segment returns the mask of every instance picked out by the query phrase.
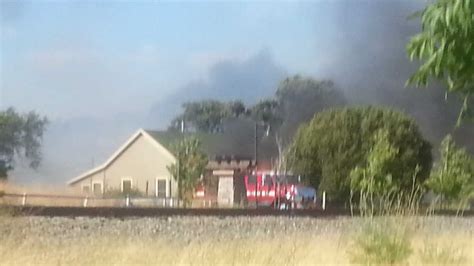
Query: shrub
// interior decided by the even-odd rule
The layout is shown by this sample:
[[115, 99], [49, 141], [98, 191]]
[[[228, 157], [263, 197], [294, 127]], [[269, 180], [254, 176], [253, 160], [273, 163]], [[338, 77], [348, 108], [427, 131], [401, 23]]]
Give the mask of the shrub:
[[410, 234], [406, 226], [402, 223], [397, 224], [391, 221], [386, 222], [371, 220], [369, 224], [364, 227], [360, 234], [355, 237], [352, 247], [349, 252], [349, 256], [352, 263], [368, 265], [387, 265], [400, 264], [406, 261], [412, 253]]
[[413, 119], [400, 112], [385, 108], [369, 107], [350, 107], [329, 110], [317, 114], [309, 124], [300, 127], [290, 150], [291, 159], [288, 163], [294, 172], [310, 177], [311, 185], [327, 192], [330, 200], [347, 201], [350, 197], [350, 173], [357, 167], [367, 167], [370, 153], [374, 150], [377, 140], [376, 135], [382, 132], [386, 142], [392, 152], [389, 163], [385, 164], [383, 171], [391, 175], [391, 180], [398, 185], [400, 191], [408, 191], [412, 189], [413, 176], [417, 172], [417, 182], [422, 183], [429, 175], [432, 161], [431, 146], [422, 136], [418, 127]]
[[443, 203], [450, 203], [459, 202], [461, 207], [472, 198], [474, 198], [474, 159], [464, 149], [457, 147], [450, 135], [449, 135], [442, 141], [440, 150], [441, 158], [437, 164], [430, 177], [426, 182], [428, 187], [435, 193], [441, 197]]
[[359, 196], [358, 199], [359, 209], [362, 215], [372, 216], [376, 213], [385, 214], [416, 214], [424, 190], [420, 183], [416, 181], [418, 176], [419, 166], [416, 167], [412, 180], [412, 186], [411, 190], [401, 190], [401, 185], [399, 180], [394, 180], [390, 171], [391, 165], [396, 164], [398, 150], [388, 141], [389, 138], [387, 130], [379, 130], [375, 136], [374, 145], [368, 155], [366, 166], [362, 167], [358, 166], [350, 172], [351, 200], [351, 209], [354, 198], [354, 194]]
[[127, 195], [131, 197], [143, 197], [145, 196], [144, 193], [139, 190], [135, 188], [130, 188], [132, 189], [128, 192], [122, 192], [120, 188], [108, 188], [105, 190], [104, 197], [116, 198], [121, 197], [126, 197]]

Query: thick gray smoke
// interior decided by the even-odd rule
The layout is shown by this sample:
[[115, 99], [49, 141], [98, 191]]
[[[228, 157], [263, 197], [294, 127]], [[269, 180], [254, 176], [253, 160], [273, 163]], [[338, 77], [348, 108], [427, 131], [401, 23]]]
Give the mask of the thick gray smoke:
[[[316, 79], [332, 79], [343, 91], [348, 101], [353, 104], [365, 104], [386, 105], [403, 110], [414, 117], [420, 125], [424, 134], [436, 145], [442, 137], [453, 130], [459, 105], [454, 97], [450, 97], [449, 102], [445, 102], [442, 85], [432, 86], [426, 89], [404, 88], [405, 82], [417, 66], [408, 61], [405, 51], [405, 46], [410, 37], [419, 31], [419, 20], [408, 20], [409, 15], [422, 8], [425, 2], [416, 0], [398, 1], [394, 0], [376, 1], [343, 0], [341, 1], [317, 1], [303, 4], [308, 5], [308, 13], [317, 10], [319, 15], [324, 10], [325, 17], [314, 15], [314, 33], [318, 41], [314, 45], [315, 51], [319, 51], [319, 57], [314, 59], [314, 72], [308, 71]], [[155, 103], [147, 114], [121, 115], [106, 120], [90, 119], [53, 122], [45, 140], [45, 160], [40, 174], [22, 175], [47, 182], [53, 180], [62, 182], [87, 169], [102, 162], [139, 127], [154, 129], [164, 129], [172, 118], [180, 112], [181, 104], [187, 101], [210, 98], [224, 100], [242, 99], [246, 104], [251, 104], [263, 98], [273, 96], [279, 81], [287, 76], [302, 73], [288, 73], [285, 66], [279, 66], [276, 62], [279, 58], [278, 54], [273, 54], [265, 50], [242, 61], [224, 60], [211, 67], [206, 78], [194, 81], [180, 88], [171, 96]], [[474, 128], [471, 124], [455, 131], [457, 141], [474, 152]], [[8, 20], [16, 19], [9, 16]]]
[[[310, 10], [325, 11], [326, 17], [314, 16], [315, 34], [320, 34], [314, 48], [322, 50], [320, 58], [316, 58], [314, 79], [332, 79], [343, 91], [350, 104], [362, 104], [385, 105], [404, 111], [414, 117], [419, 123], [424, 134], [433, 144], [435, 150], [440, 140], [448, 133], [453, 132], [458, 142], [474, 152], [474, 126], [467, 126], [454, 130], [455, 123], [460, 106], [454, 95], [445, 102], [443, 86], [436, 84], [425, 89], [405, 88], [405, 82], [416, 69], [417, 65], [408, 61], [405, 48], [409, 38], [420, 31], [419, 19], [408, 19], [411, 15], [424, 7], [425, 1], [373, 1], [346, 0], [322, 2], [318, 1], [311, 4]], [[251, 103], [263, 97], [268, 97], [274, 94], [278, 82], [283, 76], [285, 72], [274, 63], [270, 54], [264, 52], [244, 62], [224, 62], [216, 64], [210, 71], [209, 80], [193, 82], [177, 91], [175, 95], [164, 101], [158, 103], [152, 108], [150, 121], [153, 125], [153, 117], [161, 117], [165, 114], [171, 117], [180, 111], [180, 104], [186, 101], [211, 98], [222, 100], [242, 99], [245, 103]], [[319, 62], [324, 62], [324, 68], [318, 66]], [[323, 30], [328, 27], [332, 30]]]
[[[442, 85], [438, 84], [430, 85], [427, 89], [405, 88], [405, 82], [416, 69], [417, 65], [408, 61], [405, 49], [406, 45], [410, 38], [420, 30], [419, 19], [407, 19], [410, 15], [424, 7], [425, 1], [337, 1], [323, 6], [329, 11], [334, 30], [327, 36], [323, 36], [323, 41], [318, 46], [331, 58], [323, 60], [330, 62], [320, 75], [331, 78], [343, 88], [348, 100], [355, 104], [368, 104], [387, 105], [404, 111], [413, 116], [419, 123], [423, 132], [433, 143], [436, 148], [440, 139], [453, 130], [459, 109], [459, 103], [453, 95], [446, 103]], [[455, 130], [454, 134], [460, 144], [465, 146], [474, 152], [474, 129], [472, 125]], [[321, 3], [313, 4], [321, 9]]]
[[169, 123], [181, 110], [181, 106], [184, 102], [196, 100], [209, 99], [214, 99], [226, 101], [240, 99], [246, 104], [253, 104], [264, 98], [271, 97], [274, 93], [279, 83], [286, 75], [286, 71], [275, 63], [272, 54], [265, 50], [242, 61], [226, 60], [217, 63], [210, 68], [208, 76], [205, 80], [200, 80], [194, 81], [178, 89], [175, 93], [164, 100], [155, 103], [151, 109], [148, 120], [151, 127], [166, 127]]

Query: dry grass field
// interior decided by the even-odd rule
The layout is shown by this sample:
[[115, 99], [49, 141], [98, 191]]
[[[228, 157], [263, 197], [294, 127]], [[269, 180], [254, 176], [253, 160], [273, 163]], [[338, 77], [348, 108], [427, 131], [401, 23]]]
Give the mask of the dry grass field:
[[[26, 201], [28, 205], [39, 206], [82, 206], [84, 201], [84, 196], [78, 193], [70, 188], [62, 186], [44, 185], [39, 184], [33, 185], [22, 185], [6, 182], [0, 182], [0, 192], [8, 194], [15, 194], [20, 196], [5, 196], [0, 199], [0, 204], [2, 203], [10, 205], [21, 205], [23, 201], [22, 195], [26, 194], [27, 198]], [[106, 206], [111, 205], [106, 202], [100, 201]], [[59, 195], [65, 197], [49, 197], [52, 196], [56, 196]], [[46, 197], [38, 196], [33, 195], [46, 195]]]
[[[194, 218], [190, 217], [118, 219], [92, 218], [9, 217], [4, 215], [0, 217], [0, 264], [5, 265], [250, 265], [324, 265], [347, 264], [354, 262], [353, 254], [359, 250], [357, 239], [364, 233], [361, 229], [370, 223], [363, 218], [350, 218], [322, 219], [273, 217], [251, 218]], [[438, 265], [453, 264], [474, 265], [474, 218], [427, 217], [425, 218], [380, 218], [374, 222], [384, 228], [394, 224], [408, 233], [408, 244], [412, 250], [404, 265], [434, 264]]]
[[4, 191], [5, 193], [22, 194], [24, 193], [33, 194], [60, 195], [81, 195], [72, 189], [63, 185], [51, 185], [39, 184], [21, 185], [13, 183], [7, 182], [0, 182], [0, 191]]

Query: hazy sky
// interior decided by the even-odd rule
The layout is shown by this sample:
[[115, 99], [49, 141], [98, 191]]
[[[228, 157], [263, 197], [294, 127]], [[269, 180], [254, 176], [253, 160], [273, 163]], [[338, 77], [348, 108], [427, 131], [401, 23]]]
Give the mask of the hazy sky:
[[[12, 176], [21, 181], [37, 180], [63, 182], [103, 161], [140, 127], [156, 129], [165, 128], [183, 102], [201, 98], [214, 98], [222, 100], [240, 99], [249, 104], [274, 94], [279, 81], [289, 75], [299, 74], [319, 79], [333, 79], [351, 103], [378, 104], [393, 106], [414, 116], [425, 134], [435, 141], [445, 135], [450, 126], [440, 129], [439, 124], [454, 123], [453, 114], [447, 115], [441, 94], [404, 88], [405, 82], [416, 66], [410, 63], [406, 57], [405, 46], [410, 37], [419, 31], [419, 21], [406, 18], [424, 6], [425, 0], [368, 0], [274, 1], [195, 1], [165, 2], [139, 1], [22, 1], [0, 0], [1, 16], [0, 33], [0, 109], [12, 106], [22, 111], [35, 110], [49, 117], [51, 122], [44, 137], [44, 161], [38, 172], [33, 172], [19, 164]], [[474, 128], [463, 135], [469, 140]]]
[[164, 98], [178, 88], [194, 80], [206, 80], [209, 68], [214, 64], [223, 60], [243, 61], [265, 50], [271, 54], [277, 65], [281, 65], [290, 72], [301, 73], [317, 73], [318, 69], [324, 67], [323, 49], [318, 49], [318, 37], [332, 30], [327, 8], [321, 12], [315, 2], [195, 2], [107, 1], [49, 1], [17, 2], [2, 0], [1, 41], [1, 88], [0, 107], [14, 106], [23, 110], [34, 109], [53, 118], [65, 118], [77, 116], [106, 116], [122, 112], [146, 112], [154, 102]]

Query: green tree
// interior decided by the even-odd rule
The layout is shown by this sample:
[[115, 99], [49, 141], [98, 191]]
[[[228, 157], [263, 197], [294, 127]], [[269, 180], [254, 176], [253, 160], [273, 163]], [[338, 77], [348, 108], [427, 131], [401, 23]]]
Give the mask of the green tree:
[[303, 123], [309, 122], [315, 114], [326, 109], [344, 105], [347, 103], [345, 98], [341, 91], [335, 86], [334, 82], [327, 80], [316, 80], [312, 78], [297, 75], [281, 81], [276, 92], [275, 98], [278, 104], [279, 114], [281, 121], [280, 136], [286, 140], [291, 140], [299, 126]]
[[435, 193], [441, 197], [443, 202], [451, 203], [455, 201], [464, 201], [474, 197], [474, 160], [464, 149], [457, 147], [450, 135], [447, 135], [442, 142], [440, 149], [441, 159], [433, 170], [431, 176], [426, 182], [427, 186]]
[[201, 151], [201, 144], [199, 140], [195, 138], [186, 138], [178, 143], [176, 143], [172, 149], [177, 160], [175, 164], [169, 166], [168, 170], [178, 184], [178, 197], [183, 200], [184, 200], [185, 204], [189, 203], [192, 199], [195, 188], [200, 178], [203, 174], [208, 162], [207, 156]]
[[391, 171], [392, 165], [396, 163], [396, 158], [398, 151], [389, 140], [388, 130], [381, 129], [374, 135], [374, 145], [368, 154], [366, 166], [356, 166], [350, 173], [350, 177], [351, 193], [356, 193], [360, 195], [359, 202], [360, 204], [372, 209], [372, 214], [375, 207], [381, 208], [381, 206], [375, 206], [383, 203], [383, 199], [399, 189], [400, 185], [394, 182]]
[[243, 102], [239, 100], [235, 100], [237, 101], [232, 101], [227, 103], [227, 107], [229, 110], [231, 116], [234, 117], [248, 116], [249, 114], [249, 112]]
[[471, 112], [474, 104], [472, 99], [474, 92], [474, 47], [473, 43], [474, 37], [474, 1], [470, 0], [438, 0], [429, 5], [420, 13], [421, 19], [422, 32], [413, 37], [407, 45], [407, 51], [411, 60], [419, 59], [423, 62], [417, 71], [408, 81], [409, 84], [414, 84], [418, 86], [426, 86], [430, 78], [434, 78], [445, 82], [447, 86], [447, 92], [454, 93], [461, 96], [464, 103], [459, 116], [458, 123]]
[[[347, 201], [350, 197], [351, 173], [354, 169], [372, 167], [374, 172], [382, 172], [381, 178], [386, 178], [386, 174], [390, 174], [391, 181], [398, 186], [400, 190], [411, 190], [413, 178], [417, 173], [417, 182], [422, 182], [428, 177], [431, 167], [432, 158], [431, 153], [431, 146], [422, 136], [414, 120], [399, 112], [393, 110], [373, 107], [359, 107], [357, 108], [341, 108], [324, 111], [316, 115], [310, 123], [299, 128], [291, 147], [289, 165], [295, 173], [306, 175], [312, 185], [328, 192], [329, 199], [337, 201]], [[380, 158], [380, 163], [374, 158], [386, 152], [387, 158]], [[379, 142], [382, 135], [385, 142]], [[383, 152], [377, 152], [380, 148]], [[380, 136], [376, 135], [384, 133]]]
[[12, 107], [4, 111], [0, 111], [0, 178], [6, 179], [9, 171], [14, 169], [15, 158], [26, 159], [29, 163], [30, 167], [36, 169], [39, 165], [41, 161], [41, 144], [43, 133], [47, 124], [47, 119], [34, 112], [23, 114], [16, 112]]
[[285, 159], [287, 152], [287, 148], [297, 129], [300, 125], [309, 121], [316, 113], [328, 108], [343, 105], [346, 103], [344, 96], [335, 86], [333, 82], [328, 80], [317, 80], [307, 77], [302, 77], [297, 75], [281, 81], [278, 87], [274, 98], [261, 101], [254, 106], [251, 110], [252, 116], [256, 121], [266, 125], [269, 132], [275, 139], [279, 154], [278, 168], [281, 172], [285, 170]]
[[188, 102], [183, 104], [183, 113], [179, 115], [171, 122], [170, 129], [180, 129], [181, 125], [181, 121], [184, 121], [186, 128], [193, 130], [211, 133], [221, 132], [223, 123], [225, 119], [233, 117], [239, 117], [248, 115], [248, 112], [244, 104], [240, 101], [223, 102], [215, 100], [202, 100], [204, 101]]
[[279, 106], [277, 101], [272, 99], [267, 99], [259, 102], [254, 106], [252, 107], [251, 111], [251, 115], [254, 120], [263, 124], [269, 129], [271, 128], [272, 130], [279, 127], [281, 124], [281, 115], [279, 111]]
[[332, 81], [328, 80], [317, 80], [307, 77], [296, 76], [287, 78], [280, 82], [274, 98], [263, 100], [259, 102], [251, 108], [252, 117], [257, 121], [269, 126], [275, 134], [286, 140], [291, 139], [300, 124], [307, 122], [317, 113], [325, 109], [346, 104], [346, 101], [342, 93], [337, 89]]

